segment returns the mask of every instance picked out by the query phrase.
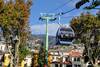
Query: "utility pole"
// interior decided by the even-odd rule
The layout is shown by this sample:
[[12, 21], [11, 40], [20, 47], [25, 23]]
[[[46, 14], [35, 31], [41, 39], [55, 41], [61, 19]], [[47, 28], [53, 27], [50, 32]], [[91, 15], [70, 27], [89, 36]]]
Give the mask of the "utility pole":
[[46, 65], [45, 63], [46, 67], [48, 67], [48, 23], [49, 21], [53, 21], [57, 19], [55, 18], [54, 14], [50, 13], [49, 14], [47, 13], [41, 13], [41, 18], [40, 16], [39, 20], [46, 21], [46, 40], [45, 47], [46, 53], [45, 51], [46, 55], [45, 53], [46, 57], [45, 55]]

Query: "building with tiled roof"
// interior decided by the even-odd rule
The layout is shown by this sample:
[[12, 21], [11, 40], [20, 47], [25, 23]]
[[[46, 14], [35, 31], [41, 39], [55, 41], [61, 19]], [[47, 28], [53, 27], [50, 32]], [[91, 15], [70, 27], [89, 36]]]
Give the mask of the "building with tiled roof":
[[52, 58], [52, 62], [51, 67], [83, 67], [82, 63], [83, 65], [82, 54], [82, 50], [76, 49], [72, 48], [74, 49], [70, 48], [72, 49], [64, 50], [59, 49], [55, 50], [50, 50], [50, 51]]
[[72, 50], [68, 53], [70, 57], [81, 57], [83, 55], [77, 50]]
[[82, 63], [83, 65], [82, 54], [79, 50], [75, 49], [68, 52], [69, 55], [68, 55], [70, 58], [71, 63], [72, 61], [72, 67], [82, 67], [83, 66]]

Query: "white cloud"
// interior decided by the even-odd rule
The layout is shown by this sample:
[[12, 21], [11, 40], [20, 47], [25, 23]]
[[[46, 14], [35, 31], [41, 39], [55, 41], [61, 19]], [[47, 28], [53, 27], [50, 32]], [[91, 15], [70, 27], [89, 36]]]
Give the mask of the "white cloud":
[[[46, 28], [45, 24], [40, 24], [42, 25], [32, 25], [31, 28], [32, 34], [45, 34], [45, 26]], [[55, 36], [59, 26], [57, 23], [50, 23], [52, 24], [48, 24], [48, 34], [51, 35]], [[68, 24], [63, 24], [66, 25], [70, 25]]]

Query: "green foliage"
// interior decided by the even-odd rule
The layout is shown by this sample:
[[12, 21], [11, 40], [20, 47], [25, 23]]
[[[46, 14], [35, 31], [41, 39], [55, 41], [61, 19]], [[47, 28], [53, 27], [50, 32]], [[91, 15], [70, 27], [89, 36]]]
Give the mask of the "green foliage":
[[33, 55], [32, 65], [33, 67], [37, 67], [38, 65], [38, 52], [34, 52]]
[[[93, 2], [92, 5], [85, 7], [85, 9], [96, 9], [94, 8], [100, 5], [100, 1], [98, 0], [97, 0]], [[99, 7], [99, 9], [100, 9], [100, 8]]]
[[[86, 51], [84, 51], [88, 53], [89, 46], [91, 49], [92, 53], [90, 54], [94, 57], [92, 58], [96, 58], [97, 57], [99, 53], [99, 49], [100, 49], [98, 46], [98, 42], [100, 41], [100, 22], [99, 15], [100, 13], [98, 12], [96, 16], [93, 15], [88, 12], [86, 14], [82, 13], [79, 17], [75, 18], [73, 18], [71, 22], [71, 26], [74, 30], [78, 39], [80, 39], [81, 43], [83, 43], [85, 47], [85, 50], [88, 50]], [[95, 36], [94, 37], [94, 38], [91, 37]], [[90, 40], [93, 39], [92, 41]], [[93, 42], [92, 44], [90, 43]]]
[[41, 45], [39, 53], [38, 61], [39, 67], [42, 66], [40, 67], [44, 67], [45, 61], [45, 49], [43, 45]]
[[[74, 30], [76, 34], [78, 37], [83, 39], [83, 38], [87, 33], [91, 32], [94, 27], [99, 28], [100, 26], [100, 22], [99, 24], [100, 21], [96, 18], [99, 18], [95, 16], [90, 14], [90, 13], [83, 14], [83, 12], [79, 17], [75, 18], [73, 18], [71, 22], [71, 26]], [[83, 34], [84, 34], [84, 35], [83, 36]]]
[[[19, 50], [20, 56], [19, 58], [22, 59], [28, 54], [28, 50], [24, 47], [22, 47], [25, 45], [28, 39], [29, 35], [29, 30], [28, 29], [29, 25], [28, 20], [30, 13], [30, 8], [32, 4], [32, 0], [13, 0], [15, 1], [11, 0], [5, 2], [5, 0], [0, 0], [0, 26], [3, 32], [3, 35], [7, 43], [10, 39], [10, 35], [12, 35], [14, 38], [14, 36], [18, 36], [20, 44], [19, 42], [18, 47], [19, 47], [20, 46]], [[24, 45], [22, 46], [19, 45]]]
[[79, 40], [75, 40], [73, 44], [80, 44], [80, 41]]
[[19, 49], [19, 53], [20, 61], [21, 61], [28, 55], [32, 53], [26, 48], [28, 47], [20, 47]]
[[[0, 0], [0, 4], [1, 2], [0, 7], [0, 27], [2, 28], [3, 32], [3, 34], [6, 40], [10, 38], [7, 36], [12, 35], [18, 35], [20, 38], [21, 43], [23, 46], [26, 42], [28, 35], [28, 34], [27, 31], [28, 33], [27, 27], [29, 26], [28, 21], [29, 16], [30, 12], [30, 6], [32, 2], [30, 1], [32, 0], [15, 0], [15, 2], [11, 1], [13, 0], [8, 1], [5, 3], [4, 4], [4, 0]], [[16, 30], [17, 30], [17, 32], [13, 31]]]
[[94, 8], [100, 5], [100, 1], [98, 0], [91, 1], [93, 0], [89, 1], [91, 0], [80, 0], [80, 1], [76, 3], [76, 8], [79, 9], [80, 7], [88, 2], [91, 2], [91, 5], [85, 7], [84, 9], [96, 9]]

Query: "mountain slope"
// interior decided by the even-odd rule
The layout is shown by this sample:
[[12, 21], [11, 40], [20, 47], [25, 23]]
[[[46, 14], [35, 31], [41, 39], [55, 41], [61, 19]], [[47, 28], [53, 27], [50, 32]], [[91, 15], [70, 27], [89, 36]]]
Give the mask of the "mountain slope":
[[[39, 34], [41, 35], [32, 35], [32, 38], [33, 40], [40, 39], [45, 43], [45, 37], [47, 37], [43, 34]], [[49, 40], [47, 41], [49, 41], [49, 45], [54, 45], [56, 43], [56, 39], [55, 36], [48, 36]]]

